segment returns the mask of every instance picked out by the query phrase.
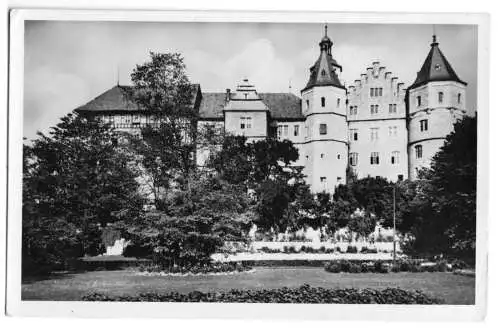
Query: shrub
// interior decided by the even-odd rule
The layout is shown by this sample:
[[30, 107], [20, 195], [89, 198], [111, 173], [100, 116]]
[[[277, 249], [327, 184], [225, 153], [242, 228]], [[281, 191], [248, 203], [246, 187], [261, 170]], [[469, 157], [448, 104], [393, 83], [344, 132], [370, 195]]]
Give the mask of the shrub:
[[144, 272], [151, 272], [149, 273], [161, 272], [173, 274], [187, 274], [185, 273], [197, 274], [204, 273], [202, 274], [214, 273], [241, 272], [251, 270], [251, 267], [247, 265], [239, 263], [228, 262], [228, 263], [217, 262], [210, 264], [201, 264], [191, 265], [183, 267], [176, 265], [165, 267], [156, 264], [140, 265], [138, 268], [139, 271]]
[[356, 246], [352, 246], [350, 244], [347, 248], [346, 253], [357, 253], [358, 251]]
[[335, 273], [340, 273], [341, 271], [341, 267], [339, 262], [333, 261], [332, 262], [328, 262], [325, 266], [325, 270], [328, 272]]
[[335, 246], [335, 251], [339, 253], [343, 253], [340, 247], [338, 245], [336, 248]]
[[321, 253], [326, 253], [326, 247], [325, 246], [321, 246], [319, 250]]
[[360, 253], [365, 254], [374, 254], [378, 253], [377, 249], [375, 248], [368, 248], [365, 246], [364, 245], [361, 249]]
[[374, 264], [373, 271], [377, 273], [388, 273], [390, 268], [390, 266], [388, 263], [378, 260], [374, 262]]
[[218, 302], [231, 303], [235, 302], [240, 303], [302, 303], [317, 304], [319, 303], [354, 304], [436, 304], [443, 303], [443, 301], [427, 295], [419, 291], [409, 291], [396, 288], [386, 288], [381, 290], [373, 289], [330, 289], [319, 287], [313, 287], [305, 284], [297, 288], [291, 288], [285, 287], [274, 289], [246, 290], [234, 289], [228, 291], [216, 292], [207, 292], [193, 291], [185, 294], [177, 292], [155, 293], [144, 293], [134, 296], [107, 296], [106, 294], [95, 292], [87, 294], [82, 297], [82, 301], [110, 301], [133, 302]]

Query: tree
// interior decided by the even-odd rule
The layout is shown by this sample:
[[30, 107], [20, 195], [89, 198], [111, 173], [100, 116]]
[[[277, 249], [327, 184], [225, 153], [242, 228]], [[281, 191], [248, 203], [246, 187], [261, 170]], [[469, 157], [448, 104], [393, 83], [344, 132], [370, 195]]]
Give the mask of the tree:
[[142, 212], [143, 201], [137, 192], [137, 175], [128, 162], [132, 159], [118, 144], [118, 137], [108, 126], [96, 120], [90, 119], [71, 113], [61, 119], [60, 123], [51, 128], [48, 136], [40, 133], [31, 145], [24, 145], [23, 212], [23, 245], [27, 264], [31, 261], [35, 263], [43, 262], [46, 257], [48, 265], [57, 264], [62, 265], [67, 258], [82, 256], [86, 254], [97, 254], [103, 251], [101, 240], [101, 232], [103, 228], [120, 220], [130, 222]]
[[221, 178], [232, 184], [247, 184], [249, 181], [252, 168], [251, 162], [252, 156], [252, 147], [246, 144], [247, 139], [243, 136], [238, 136], [228, 135], [223, 140], [221, 149], [217, 152], [209, 159], [208, 166], [214, 168], [219, 174]]
[[134, 245], [148, 249], [156, 263], [166, 266], [187, 266], [210, 263], [210, 256], [226, 241], [244, 240], [252, 224], [252, 216], [249, 212], [249, 203], [244, 188], [213, 177], [205, 177], [200, 175], [190, 181], [191, 188], [183, 190], [174, 190], [162, 211], [156, 210], [145, 213], [138, 223], [128, 227], [128, 236]]
[[416, 195], [404, 213], [404, 223], [402, 227], [406, 232], [410, 232], [414, 237], [411, 247], [416, 252], [427, 252], [431, 251], [473, 258], [475, 249], [476, 229], [477, 136], [477, 116], [473, 117], [465, 117], [454, 125], [454, 131], [447, 136], [445, 143], [433, 158], [429, 169], [422, 169], [419, 173], [419, 180], [415, 182], [411, 191]]
[[177, 53], [158, 53], [150, 52], [151, 60], [136, 66], [131, 76], [134, 88], [131, 92], [133, 98], [138, 104], [141, 112], [156, 120], [157, 127], [147, 127], [142, 130], [142, 140], [134, 142], [136, 151], [142, 159], [141, 164], [148, 174], [152, 193], [154, 197], [156, 205], [161, 207], [167, 190], [174, 184], [182, 187], [186, 186], [190, 176], [196, 168], [195, 160], [197, 120], [198, 116], [194, 107], [195, 86], [191, 85], [185, 72], [185, 67], [182, 56]]

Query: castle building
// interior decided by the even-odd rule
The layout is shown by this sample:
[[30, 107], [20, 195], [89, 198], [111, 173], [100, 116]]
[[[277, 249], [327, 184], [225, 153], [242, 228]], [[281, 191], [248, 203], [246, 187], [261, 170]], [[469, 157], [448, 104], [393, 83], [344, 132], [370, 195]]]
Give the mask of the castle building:
[[[453, 124], [465, 114], [465, 92], [466, 82], [461, 81], [440, 49], [434, 35], [431, 48], [413, 84], [406, 88], [402, 82], [378, 61], [372, 63], [351, 86], [345, 87], [341, 82], [342, 66], [333, 58], [332, 51], [333, 43], [326, 33], [319, 43], [319, 57], [309, 70], [309, 79], [299, 97], [291, 93], [260, 93], [248, 79], [244, 79], [237, 86], [235, 91], [228, 90], [220, 93], [203, 92], [198, 84], [193, 85], [193, 107], [198, 113], [198, 128], [211, 127], [225, 134], [244, 135], [250, 141], [256, 141], [271, 137], [290, 140], [299, 150], [299, 158], [294, 164], [301, 166], [312, 191], [333, 193], [337, 185], [346, 183], [348, 168], [360, 178], [381, 176], [392, 181], [417, 178], [418, 169], [429, 166], [432, 158], [444, 143], [446, 137], [453, 129]], [[147, 125], [157, 125], [158, 121], [139, 108], [129, 94], [131, 87], [117, 85], [75, 111], [98, 117], [120, 130], [139, 134], [141, 128]], [[213, 148], [199, 147], [196, 154], [197, 165], [203, 168]]]

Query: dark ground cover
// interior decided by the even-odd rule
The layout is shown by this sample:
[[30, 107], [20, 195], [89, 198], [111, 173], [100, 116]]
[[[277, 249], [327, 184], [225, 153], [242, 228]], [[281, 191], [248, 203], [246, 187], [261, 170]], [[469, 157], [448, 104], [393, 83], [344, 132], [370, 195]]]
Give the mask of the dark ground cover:
[[255, 272], [230, 275], [184, 276], [173, 277], [140, 275], [132, 270], [108, 271], [98, 271], [64, 275], [37, 281], [26, 281], [22, 286], [22, 300], [74, 301], [81, 300], [83, 296], [94, 292], [101, 293], [111, 296], [133, 296], [144, 293], [165, 293], [173, 291], [185, 294], [196, 290], [204, 292], [227, 291], [233, 289], [273, 289], [285, 287], [295, 288], [305, 284], [315, 287], [335, 289], [351, 288], [362, 289], [369, 288], [373, 289], [398, 288], [415, 291], [419, 290], [432, 297], [442, 299], [447, 304], [474, 304], [475, 284], [475, 278], [457, 275], [450, 273], [390, 273], [386, 274], [370, 273], [329, 273], [320, 268], [256, 268]]

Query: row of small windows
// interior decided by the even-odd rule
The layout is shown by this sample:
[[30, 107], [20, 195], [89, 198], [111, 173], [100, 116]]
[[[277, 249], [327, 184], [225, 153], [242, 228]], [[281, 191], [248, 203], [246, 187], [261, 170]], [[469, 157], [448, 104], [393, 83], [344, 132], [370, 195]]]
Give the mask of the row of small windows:
[[[398, 151], [392, 151], [390, 157], [390, 162], [392, 165], [396, 165], [400, 163], [400, 152]], [[370, 165], [379, 165], [380, 163], [380, 153], [378, 152], [371, 152], [370, 157]], [[353, 152], [349, 154], [349, 164], [352, 166], [358, 166], [359, 154], [355, 152]]]
[[381, 88], [370, 88], [370, 97], [378, 97], [383, 95], [383, 89]]
[[[321, 107], [326, 107], [326, 99], [325, 97], [321, 97]], [[341, 99], [339, 98], [337, 98], [336, 103], [336, 107], [339, 108], [341, 104]], [[308, 110], [310, 106], [310, 102], [307, 98], [306, 103], [306, 107]]]
[[[438, 103], [443, 103], [444, 99], [444, 93], [442, 92], [438, 92]], [[422, 98], [421, 96], [417, 96], [416, 99], [416, 103], [418, 107], [422, 106]], [[458, 93], [457, 96], [457, 103], [460, 104], [462, 103], [462, 97], [461, 93]]]
[[[349, 139], [351, 142], [354, 141], [358, 141], [359, 139], [359, 130], [356, 128], [352, 128], [350, 129], [349, 130]], [[375, 141], [379, 139], [379, 132], [380, 128], [370, 128], [370, 139], [371, 141]], [[398, 136], [398, 126], [389, 126], [388, 129], [388, 133], [390, 137], [394, 137]]]
[[[373, 116], [374, 115], [378, 114], [379, 110], [379, 105], [370, 105], [370, 112]], [[389, 114], [393, 114], [397, 113], [397, 104], [389, 104]], [[349, 114], [352, 115], [357, 115], [358, 111], [358, 106], [350, 106], [349, 110]]]

